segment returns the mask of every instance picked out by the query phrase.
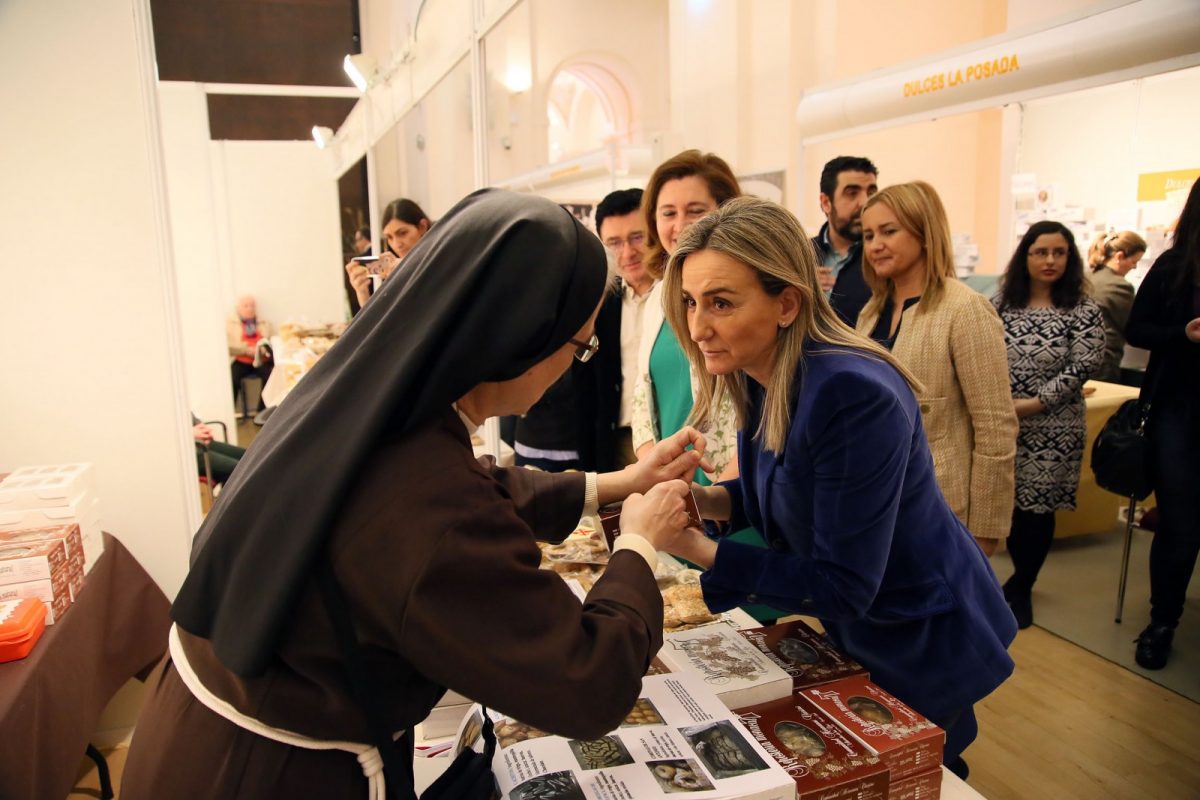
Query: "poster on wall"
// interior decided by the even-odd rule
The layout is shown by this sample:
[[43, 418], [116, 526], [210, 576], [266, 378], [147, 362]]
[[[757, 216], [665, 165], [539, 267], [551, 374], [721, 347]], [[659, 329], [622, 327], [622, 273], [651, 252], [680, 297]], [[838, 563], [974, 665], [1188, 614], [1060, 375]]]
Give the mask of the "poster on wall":
[[784, 190], [786, 173], [785, 169], [737, 176], [738, 182], [744, 194], [754, 196], [774, 202], [780, 205], [784, 205]]

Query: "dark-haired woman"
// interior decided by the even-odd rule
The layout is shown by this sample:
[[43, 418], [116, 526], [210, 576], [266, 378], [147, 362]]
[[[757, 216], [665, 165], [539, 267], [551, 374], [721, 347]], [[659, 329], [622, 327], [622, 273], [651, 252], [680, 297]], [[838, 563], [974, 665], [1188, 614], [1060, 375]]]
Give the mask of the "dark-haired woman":
[[[418, 204], [406, 198], [401, 198], [392, 201], [385, 207], [381, 219], [385, 250], [381, 255], [374, 270], [384, 281], [429, 229], [433, 223]], [[345, 267], [360, 307], [365, 304], [371, 295], [371, 270], [360, 262], [350, 261]]]
[[1008, 546], [1015, 572], [1004, 586], [1005, 595], [1021, 629], [1033, 624], [1031, 590], [1053, 542], [1056, 510], [1074, 509], [1086, 432], [1082, 386], [1102, 361], [1105, 329], [1099, 308], [1086, 294], [1083, 262], [1070, 230], [1058, 222], [1043, 221], [1033, 224], [1022, 239], [1008, 265], [994, 302], [1004, 325], [1014, 406], [1020, 425], [1017, 444], [1014, 511]]
[[1172, 248], [1159, 257], [1140, 286], [1125, 330], [1129, 343], [1152, 351], [1144, 384], [1152, 408], [1148, 425], [1151, 459], [1150, 463], [1160, 518], [1150, 551], [1151, 622], [1137, 639], [1136, 662], [1147, 670], [1165, 667], [1200, 547], [1200, 180], [1192, 187], [1174, 235]]
[[[642, 677], [661, 641], [662, 607], [651, 563], [665, 536], [686, 524], [684, 481], [701, 462], [702, 439], [687, 431], [656, 446], [652, 455], [620, 473], [553, 475], [503, 467], [473, 457], [469, 431], [490, 416], [524, 413], [575, 359], [586, 360], [598, 347], [593, 327], [608, 275], [602, 244], [562, 208], [547, 200], [491, 190], [474, 193], [451, 210], [401, 271], [388, 280], [342, 338], [285, 400], [239, 466], [195, 539], [191, 568], [175, 601], [168, 655], [139, 719], [122, 784], [122, 798], [343, 798], [385, 795], [367, 711], [404, 737], [449, 688], [545, 731], [588, 740], [616, 727], [637, 699]], [[540, 568], [535, 538], [560, 539], [573, 529], [583, 511], [662, 482], [624, 502], [621, 537], [606, 571], [581, 605], [557, 575]], [[354, 652], [376, 684], [351, 677]]]

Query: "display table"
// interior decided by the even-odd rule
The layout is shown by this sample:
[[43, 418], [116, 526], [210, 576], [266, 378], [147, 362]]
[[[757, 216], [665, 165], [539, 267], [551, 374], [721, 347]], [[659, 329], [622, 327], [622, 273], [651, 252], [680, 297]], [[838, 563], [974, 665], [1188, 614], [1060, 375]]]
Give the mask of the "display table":
[[105, 551], [94, 566], [73, 605], [58, 623], [48, 628], [27, 659], [0, 664], [0, 731], [4, 731], [4, 745], [0, 749], [0, 798], [65, 798], [72, 788], [90, 738], [109, 699], [132, 677], [144, 679], [166, 649], [170, 605], [165, 595], [123, 545], [109, 534], [103, 534]]
[[[452, 759], [448, 757], [414, 758], [414, 783], [416, 792], [419, 796], [449, 765]], [[942, 773], [941, 800], [983, 800], [983, 796], [944, 767]]]
[[[1140, 390], [1136, 387], [1089, 380], [1084, 387], [1094, 387], [1095, 393], [1085, 398], [1085, 414], [1087, 431], [1078, 488], [1076, 511], [1057, 511], [1055, 534], [1056, 538], [1112, 531], [1117, 523], [1118, 510], [1128, 504], [1126, 500], [1099, 487], [1090, 466], [1091, 453], [1094, 440], [1109, 417], [1127, 400], [1136, 398]], [[1153, 500], [1147, 500], [1148, 505], [1153, 505]]]

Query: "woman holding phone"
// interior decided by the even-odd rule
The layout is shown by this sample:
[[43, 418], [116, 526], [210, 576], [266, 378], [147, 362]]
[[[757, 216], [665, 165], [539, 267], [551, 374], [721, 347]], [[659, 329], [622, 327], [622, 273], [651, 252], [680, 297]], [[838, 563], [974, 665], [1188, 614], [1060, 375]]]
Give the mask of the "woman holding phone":
[[372, 293], [371, 275], [378, 274], [381, 281], [387, 279], [407, 254], [428, 231], [432, 222], [418, 204], [406, 198], [400, 198], [390, 202], [385, 208], [381, 219], [385, 250], [379, 257], [373, 259], [368, 256], [356, 257], [346, 264], [346, 271], [360, 307], [366, 304]]

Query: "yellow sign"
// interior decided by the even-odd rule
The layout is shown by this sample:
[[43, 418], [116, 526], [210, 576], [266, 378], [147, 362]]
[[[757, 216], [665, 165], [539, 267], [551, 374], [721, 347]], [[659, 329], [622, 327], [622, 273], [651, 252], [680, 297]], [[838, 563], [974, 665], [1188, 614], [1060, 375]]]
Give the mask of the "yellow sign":
[[998, 77], [1010, 73], [1020, 70], [1017, 53], [1011, 55], [983, 61], [929, 75], [919, 79], [905, 82], [903, 88], [903, 95], [907, 98], [944, 90], [960, 85]]
[[1167, 193], [1180, 190], [1188, 190], [1200, 176], [1200, 169], [1184, 169], [1164, 172], [1150, 173], [1143, 173], [1138, 176], [1138, 191], [1137, 200], [1141, 202], [1166, 200]]

